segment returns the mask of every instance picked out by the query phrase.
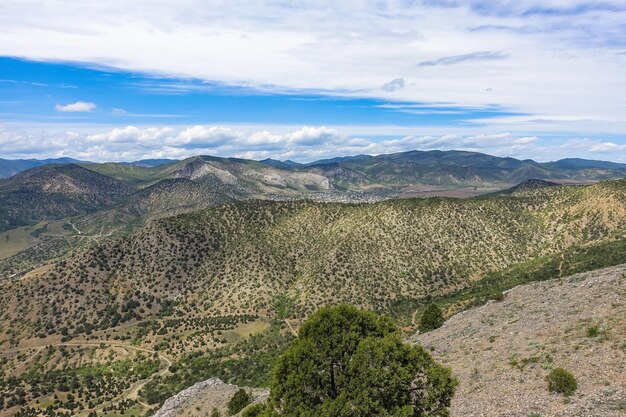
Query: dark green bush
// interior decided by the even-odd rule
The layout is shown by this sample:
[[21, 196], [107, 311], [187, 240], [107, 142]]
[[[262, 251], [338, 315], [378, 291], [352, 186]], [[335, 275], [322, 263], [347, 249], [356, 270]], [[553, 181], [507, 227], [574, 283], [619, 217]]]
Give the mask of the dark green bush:
[[592, 338], [593, 338], [599, 335], [600, 331], [599, 326], [595, 325], [596, 326], [592, 326], [587, 329], [587, 337]]
[[440, 308], [435, 304], [429, 304], [425, 309], [422, 315], [419, 325], [419, 330], [423, 332], [427, 332], [438, 328], [442, 326], [445, 321], [443, 314]]
[[576, 391], [577, 387], [577, 381], [572, 373], [562, 368], [555, 368], [550, 372], [546, 378], [548, 382], [548, 388], [550, 392], [554, 392], [563, 394], [567, 396], [571, 395]]
[[242, 410], [249, 404], [252, 402], [252, 398], [245, 389], [242, 388], [237, 391], [230, 400], [228, 404], [228, 410], [230, 416], [236, 414]]
[[244, 410], [242, 414], [242, 417], [260, 417], [262, 412], [263, 413], [265, 409], [265, 405], [259, 404], [254, 404]]

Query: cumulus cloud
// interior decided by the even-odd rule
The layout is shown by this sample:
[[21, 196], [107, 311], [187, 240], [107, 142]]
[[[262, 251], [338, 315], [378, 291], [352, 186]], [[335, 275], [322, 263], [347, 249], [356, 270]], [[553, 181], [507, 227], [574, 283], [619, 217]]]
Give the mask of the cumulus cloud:
[[319, 144], [339, 144], [346, 141], [346, 137], [340, 134], [336, 130], [322, 126], [320, 127], [304, 127], [297, 131], [291, 133], [285, 136], [288, 141], [292, 143], [304, 146], [315, 146]]
[[218, 126], [209, 126], [195, 125], [184, 130], [174, 137], [168, 139], [165, 143], [171, 146], [179, 146], [187, 148], [201, 148], [221, 145], [240, 138], [240, 134], [231, 129]]
[[154, 142], [166, 137], [172, 133], [173, 129], [169, 127], [164, 127], [160, 128], [156, 127], [141, 129], [134, 126], [128, 126], [124, 128], [115, 128], [109, 132], [90, 135], [86, 136], [86, 140], [93, 143], [139, 143]]
[[618, 144], [613, 142], [596, 140], [586, 138], [582, 139], [571, 139], [567, 141], [561, 146], [563, 149], [574, 150], [585, 150], [592, 153], [616, 153], [626, 151], [626, 144]]
[[96, 107], [95, 103], [89, 102], [79, 101], [65, 105], [57, 104], [55, 106], [56, 111], [63, 112], [89, 112], [95, 109]]
[[391, 153], [412, 150], [461, 150], [476, 151], [501, 156], [542, 160], [568, 156], [577, 157], [591, 157], [595, 154], [610, 152], [610, 159], [617, 161], [626, 161], [626, 145], [604, 140], [580, 139], [571, 139], [559, 146], [551, 145], [539, 136], [520, 135], [508, 132], [475, 134], [449, 133], [445, 134], [401, 134], [416, 129], [411, 127], [370, 126], [366, 127], [345, 127], [351, 134], [342, 133], [342, 129], [325, 126], [308, 126], [287, 128], [278, 126], [268, 129], [245, 125], [237, 126], [204, 125], [186, 126], [130, 126], [115, 128], [92, 127], [69, 130], [49, 128], [20, 128], [0, 126], [0, 155], [6, 158], [39, 158], [67, 156], [96, 162], [109, 161], [128, 161], [149, 158], [183, 158], [201, 154], [227, 157], [291, 159], [304, 162], [330, 157], [360, 154], [374, 154]]

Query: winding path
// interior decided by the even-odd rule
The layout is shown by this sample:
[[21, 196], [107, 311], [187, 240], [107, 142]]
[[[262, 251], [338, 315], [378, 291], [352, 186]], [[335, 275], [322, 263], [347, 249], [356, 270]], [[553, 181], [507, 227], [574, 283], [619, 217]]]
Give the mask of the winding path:
[[[135, 346], [107, 340], [95, 342], [73, 342], [46, 344], [42, 345], [11, 349], [3, 353], [14, 353], [25, 350], [35, 349], [35, 352], [26, 359], [27, 360], [32, 358], [48, 346], [60, 347], [64, 346], [69, 347], [100, 347], [103, 345], [107, 347], [117, 347], [155, 355], [155, 353], [161, 362], [159, 372], [151, 375], [147, 378], [133, 383], [129, 389], [118, 397], [121, 400], [127, 399], [136, 401], [146, 408], [150, 408], [151, 406], [139, 400], [139, 393], [144, 386], [155, 377], [169, 374], [169, 368], [173, 363], [171, 359], [165, 355], [156, 351], [145, 348]], [[88, 410], [78, 416], [87, 416], [89, 412], [94, 410]], [[96, 411], [104, 405], [101, 405]]]

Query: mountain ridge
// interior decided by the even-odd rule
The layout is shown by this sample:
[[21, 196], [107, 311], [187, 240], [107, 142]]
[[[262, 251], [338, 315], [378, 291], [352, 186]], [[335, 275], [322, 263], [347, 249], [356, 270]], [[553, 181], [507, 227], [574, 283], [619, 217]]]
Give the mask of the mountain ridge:
[[[500, 169], [515, 169], [523, 166], [533, 167], [540, 172], [558, 174], [566, 177], [574, 175], [576, 171], [592, 170], [626, 170], [626, 164], [622, 163], [574, 158], [566, 158], [556, 161], [541, 163], [528, 159], [521, 160], [508, 157], [497, 157], [477, 152], [448, 150], [447, 151], [435, 150], [428, 151], [413, 150], [397, 153], [373, 155], [356, 155], [317, 160], [306, 163], [300, 163], [289, 160], [282, 161], [269, 158], [264, 160], [257, 161], [238, 158], [224, 158], [205, 155], [194, 156], [183, 161], [190, 161], [195, 158], [202, 158], [206, 160], [246, 163], [258, 163], [276, 168], [292, 170], [307, 170], [314, 169], [323, 170], [325, 165], [334, 165], [362, 168], [369, 165], [373, 162], [406, 163], [429, 165], [435, 164], [449, 166]], [[0, 177], [7, 177], [27, 168], [61, 162], [81, 163], [95, 167], [100, 164], [91, 162], [79, 161], [70, 158], [52, 160], [14, 160], [0, 159]], [[146, 168], [154, 168], [165, 165], [175, 165], [181, 161], [169, 159], [149, 159], [130, 162], [107, 162], [103, 164], [127, 165]], [[595, 176], [599, 179], [609, 179], [600, 173], [593, 174], [589, 171], [586, 176]]]

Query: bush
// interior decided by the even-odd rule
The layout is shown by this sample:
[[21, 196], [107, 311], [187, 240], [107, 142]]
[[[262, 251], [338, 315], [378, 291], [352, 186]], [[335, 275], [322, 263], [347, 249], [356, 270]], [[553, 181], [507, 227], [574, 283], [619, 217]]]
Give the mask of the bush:
[[548, 388], [550, 392], [555, 392], [563, 394], [567, 396], [571, 395], [576, 391], [577, 387], [577, 381], [572, 373], [562, 368], [555, 368], [550, 372], [546, 378], [548, 382]]
[[344, 305], [322, 308], [302, 325], [297, 339], [277, 362], [271, 384], [270, 400], [264, 410], [259, 409], [259, 416], [365, 417], [370, 416], [449, 416], [448, 408], [457, 383], [448, 369], [436, 363], [423, 348], [403, 343], [399, 329], [390, 318]]
[[217, 408], [213, 408], [211, 412], [210, 417], [220, 417], [220, 413], [218, 409]]
[[596, 326], [592, 326], [587, 329], [587, 337], [592, 338], [596, 337], [599, 335], [600, 331], [599, 326], [595, 325]]
[[236, 414], [245, 408], [252, 401], [252, 397], [248, 393], [247, 391], [242, 388], [237, 391], [230, 400], [228, 404], [228, 410], [230, 416]]
[[441, 309], [435, 304], [429, 304], [425, 309], [422, 315], [419, 325], [419, 330], [423, 332], [427, 332], [438, 328], [442, 326], [445, 321]]
[[246, 408], [242, 414], [242, 417], [260, 417], [264, 411], [265, 410], [265, 406], [261, 404], [254, 404], [247, 408]]

